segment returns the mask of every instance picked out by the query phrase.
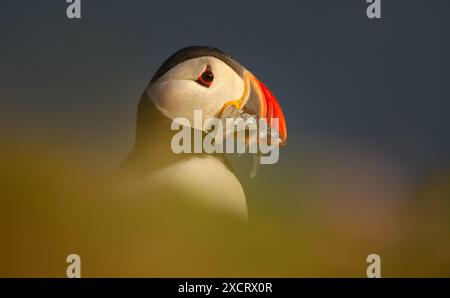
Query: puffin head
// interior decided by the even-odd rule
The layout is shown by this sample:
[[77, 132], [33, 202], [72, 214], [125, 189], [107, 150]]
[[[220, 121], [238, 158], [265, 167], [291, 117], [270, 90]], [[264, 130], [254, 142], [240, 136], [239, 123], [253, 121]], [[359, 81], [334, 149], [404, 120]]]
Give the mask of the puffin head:
[[[269, 125], [273, 118], [279, 118], [278, 132], [281, 144], [285, 144], [287, 135], [285, 118], [277, 100], [270, 90], [251, 73], [230, 56], [215, 48], [200, 46], [193, 46], [179, 50], [167, 59], [160, 67], [155, 74], [147, 88], [144, 95], [151, 100], [158, 110], [171, 120], [182, 117], [187, 119], [193, 124], [194, 110], [201, 110], [204, 119], [216, 117], [220, 118], [226, 108], [233, 106], [238, 110], [254, 115], [258, 118], [265, 118]], [[192, 127], [198, 129], [203, 127]]]

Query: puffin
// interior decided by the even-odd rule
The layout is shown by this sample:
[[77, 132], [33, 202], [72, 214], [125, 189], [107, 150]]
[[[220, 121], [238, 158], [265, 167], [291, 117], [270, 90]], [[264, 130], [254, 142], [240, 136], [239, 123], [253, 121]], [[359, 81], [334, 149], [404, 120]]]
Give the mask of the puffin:
[[[235, 117], [243, 112], [265, 119], [269, 124], [272, 118], [278, 118], [279, 145], [285, 145], [287, 136], [286, 122], [278, 101], [270, 90], [249, 71], [228, 54], [214, 47], [202, 46], [190, 46], [178, 50], [164, 61], [153, 76], [141, 97], [138, 105], [134, 147], [121, 165], [121, 169], [131, 176], [135, 186], [142, 190], [151, 185], [153, 195], [155, 188], [171, 190], [204, 206], [245, 220], [249, 217], [245, 193], [241, 184], [224, 153], [174, 153], [171, 146], [171, 141], [177, 131], [171, 129], [172, 122], [181, 117], [194, 124], [194, 110], [200, 110], [204, 119], [216, 117], [221, 118], [232, 108], [236, 113], [228, 113], [226, 117]], [[193, 124], [189, 129], [194, 133], [199, 132], [203, 135], [207, 133], [203, 128]]]

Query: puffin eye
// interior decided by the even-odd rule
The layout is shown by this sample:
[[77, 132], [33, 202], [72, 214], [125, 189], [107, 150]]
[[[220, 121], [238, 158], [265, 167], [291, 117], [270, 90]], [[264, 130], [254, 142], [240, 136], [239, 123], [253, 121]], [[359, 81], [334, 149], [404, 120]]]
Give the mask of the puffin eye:
[[206, 87], [210, 87], [214, 79], [214, 75], [209, 66], [208, 66], [198, 78], [196, 81], [198, 83]]

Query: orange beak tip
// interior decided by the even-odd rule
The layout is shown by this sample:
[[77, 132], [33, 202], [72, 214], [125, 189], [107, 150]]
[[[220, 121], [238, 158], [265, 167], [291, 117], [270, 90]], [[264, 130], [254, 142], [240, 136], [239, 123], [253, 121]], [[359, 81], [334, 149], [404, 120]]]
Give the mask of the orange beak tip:
[[258, 83], [264, 98], [264, 103], [266, 107], [266, 113], [265, 118], [266, 116], [269, 126], [272, 118], [279, 119], [279, 127], [278, 131], [281, 140], [280, 145], [284, 146], [286, 143], [287, 135], [287, 131], [285, 118], [281, 108], [276, 98], [270, 90], [261, 82], [257, 80]]

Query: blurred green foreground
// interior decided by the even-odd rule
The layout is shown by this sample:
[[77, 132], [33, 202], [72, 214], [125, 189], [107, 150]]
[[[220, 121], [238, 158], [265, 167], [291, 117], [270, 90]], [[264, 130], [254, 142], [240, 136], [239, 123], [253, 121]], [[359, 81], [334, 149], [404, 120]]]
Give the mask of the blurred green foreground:
[[[383, 199], [376, 203], [351, 197], [348, 190], [354, 191], [361, 185], [355, 181], [347, 181], [351, 187], [343, 187], [339, 179], [328, 180], [314, 171], [314, 165], [294, 168], [294, 161], [284, 164], [271, 175], [280, 177], [272, 181], [263, 173], [254, 179], [246, 190], [249, 201], [249, 223], [244, 222], [194, 204], [182, 194], [173, 193], [161, 199], [151, 191], [120, 191], [120, 181], [96, 169], [96, 165], [73, 152], [52, 150], [42, 146], [8, 142], [0, 145], [0, 277], [65, 277], [67, 255], [75, 253], [81, 256], [81, 277], [335, 277], [366, 277], [366, 256], [375, 252], [381, 256], [383, 277], [416, 276], [450, 276], [450, 175], [443, 173], [407, 195], [409, 199]], [[276, 186], [269, 190], [260, 186], [271, 184]]]

